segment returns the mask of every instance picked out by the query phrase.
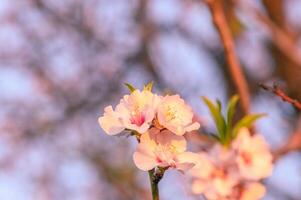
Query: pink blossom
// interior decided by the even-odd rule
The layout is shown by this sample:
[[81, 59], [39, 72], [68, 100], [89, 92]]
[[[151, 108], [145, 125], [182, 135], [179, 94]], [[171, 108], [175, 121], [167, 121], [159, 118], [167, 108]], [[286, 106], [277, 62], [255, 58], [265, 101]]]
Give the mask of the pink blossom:
[[240, 198], [240, 200], [258, 200], [262, 198], [265, 194], [266, 190], [264, 186], [262, 184], [255, 182], [251, 182], [253, 183], [249, 183], [245, 186]]
[[192, 178], [192, 192], [197, 195], [204, 195], [207, 199], [216, 200], [234, 200], [238, 199], [243, 200], [256, 200], [261, 198], [265, 192], [264, 186], [259, 183], [254, 182], [266, 177], [272, 172], [273, 165], [272, 164], [272, 158], [267, 145], [262, 137], [258, 135], [251, 136], [247, 128], [243, 128], [239, 132], [238, 136], [229, 147], [224, 147], [220, 144], [216, 144], [210, 148], [207, 152], [204, 151], [198, 155], [198, 161], [194, 167], [189, 171]]
[[193, 167], [196, 159], [196, 154], [186, 151], [186, 139], [182, 136], [178, 136], [174, 134], [167, 130], [165, 130], [159, 133], [155, 128], [149, 130], [149, 132], [142, 134], [141, 138], [136, 151], [133, 156], [134, 162], [139, 169], [146, 171], [153, 169], [155, 167], [169, 168], [174, 168], [183, 171], [185, 171]]
[[[218, 200], [225, 198], [231, 194], [235, 185], [238, 183], [239, 179], [236, 170], [232, 166], [228, 166], [225, 160], [216, 158], [216, 157], [211, 155], [215, 154], [215, 152], [213, 154], [204, 153], [200, 153], [198, 162], [195, 167], [190, 170], [190, 174], [193, 178], [192, 185], [192, 192], [198, 195], [203, 194], [207, 199]], [[225, 156], [225, 152], [216, 155]]]
[[267, 144], [262, 136], [258, 135], [251, 136], [249, 130], [243, 127], [239, 132], [237, 137], [233, 143], [232, 147], [237, 153], [236, 162], [238, 166], [241, 176], [246, 179], [254, 180], [258, 180], [264, 178], [268, 176], [272, 173], [273, 166], [272, 161], [272, 156], [270, 152]]
[[118, 105], [116, 107], [115, 112], [112, 107], [113, 106], [109, 106], [105, 108], [105, 112], [103, 116], [99, 118], [99, 124], [107, 134], [111, 135], [115, 135], [121, 132], [125, 129], [135, 130], [140, 133], [146, 132], [149, 128], [155, 116], [156, 109], [160, 100], [158, 96], [146, 90], [141, 91], [136, 90], [129, 95], [125, 95]]
[[177, 135], [182, 135], [190, 131], [199, 129], [200, 125], [198, 122], [193, 122], [193, 113], [191, 109], [179, 95], [173, 95], [171, 96], [167, 96], [163, 97], [161, 103], [158, 107], [158, 111], [157, 115], [159, 124], [166, 128]]

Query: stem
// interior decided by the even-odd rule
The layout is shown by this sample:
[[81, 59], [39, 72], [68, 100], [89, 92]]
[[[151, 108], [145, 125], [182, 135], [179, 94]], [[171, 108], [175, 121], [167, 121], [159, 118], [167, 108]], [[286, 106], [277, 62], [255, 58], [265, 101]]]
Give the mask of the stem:
[[161, 167], [157, 167], [153, 169], [148, 171], [151, 187], [152, 195], [152, 199], [155, 200], [159, 200], [159, 193], [158, 184], [163, 177], [165, 172], [168, 168], [168, 167], [163, 168]]
[[157, 180], [154, 174], [154, 170], [150, 170], [149, 172], [148, 170], [149, 178], [151, 186], [152, 200], [159, 200], [159, 193], [158, 184], [160, 180]]

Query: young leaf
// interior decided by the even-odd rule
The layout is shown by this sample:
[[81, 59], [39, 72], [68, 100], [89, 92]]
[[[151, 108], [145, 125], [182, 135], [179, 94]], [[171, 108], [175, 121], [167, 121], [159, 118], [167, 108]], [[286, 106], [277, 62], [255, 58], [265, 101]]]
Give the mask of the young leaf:
[[221, 101], [217, 99], [216, 102], [218, 107], [219, 113], [220, 111], [221, 113], [222, 107]]
[[235, 109], [239, 99], [239, 96], [237, 95], [233, 95], [235, 96], [232, 96], [227, 106], [227, 125], [230, 130], [232, 126], [232, 124], [233, 118], [235, 113]]
[[146, 85], [145, 85], [143, 90], [146, 90], [151, 92], [152, 90], [153, 85], [153, 81], [150, 82]]
[[260, 118], [264, 117], [265, 116], [267, 115], [265, 114], [255, 114], [251, 115], [247, 115], [240, 120], [234, 127], [232, 132], [232, 136], [234, 139], [237, 135], [239, 130], [240, 129], [244, 127], [250, 127], [254, 122]]
[[210, 112], [212, 117], [213, 117], [216, 127], [218, 131], [218, 135], [221, 141], [225, 140], [224, 139], [225, 133], [225, 126], [226, 128], [225, 120], [221, 113], [221, 111], [218, 106], [215, 106], [208, 98], [204, 97], [202, 97], [203, 100], [209, 109]]
[[131, 93], [135, 91], [136, 89], [136, 88], [132, 86], [132, 85], [128, 83], [124, 83], [124, 85], [128, 88]]
[[240, 98], [236, 95], [233, 95], [228, 103], [226, 113], [226, 125], [225, 142], [226, 144], [230, 143], [232, 138], [232, 131], [231, 133], [232, 127], [233, 119], [235, 112], [236, 106], [239, 99]]

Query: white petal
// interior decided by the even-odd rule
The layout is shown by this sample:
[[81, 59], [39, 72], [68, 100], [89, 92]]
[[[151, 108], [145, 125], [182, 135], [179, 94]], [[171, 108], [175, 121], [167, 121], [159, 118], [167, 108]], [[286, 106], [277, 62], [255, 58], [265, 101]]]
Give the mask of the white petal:
[[191, 188], [193, 193], [196, 194], [202, 194], [205, 190], [207, 186], [207, 185], [206, 181], [200, 180], [196, 180], [192, 182], [192, 188]]
[[98, 121], [103, 130], [109, 135], [115, 135], [123, 131], [125, 127], [123, 125], [118, 118], [118, 114], [117, 113], [113, 111], [112, 106], [109, 106], [105, 108], [105, 111], [104, 116], [99, 118]]
[[164, 146], [168, 146], [172, 147], [175, 151], [175, 152], [180, 153], [184, 152], [186, 149], [187, 144], [186, 139], [182, 136], [180, 136], [176, 135], [171, 132], [167, 130], [165, 130], [158, 134], [156, 139], [158, 143]]
[[200, 128], [200, 124], [198, 122], [194, 122], [194, 123], [190, 125], [185, 128], [186, 132], [189, 132], [194, 130], [198, 130]]
[[232, 177], [228, 177], [224, 178], [217, 178], [213, 180], [213, 184], [217, 192], [222, 196], [226, 196], [230, 194], [231, 194], [234, 184], [235, 186], [235, 181], [230, 178]]
[[140, 143], [137, 148], [136, 152], [134, 153], [133, 158], [135, 165], [140, 169], [144, 171], [147, 171], [152, 169], [157, 165], [156, 158], [152, 151], [151, 150], [147, 145], [143, 144]]
[[265, 187], [262, 184], [256, 182], [248, 184], [246, 188], [245, 188], [243, 192], [240, 200], [258, 200], [262, 198], [264, 196], [266, 191]]
[[177, 160], [176, 167], [177, 169], [182, 171], [186, 171], [193, 168], [199, 161], [199, 155], [195, 153], [189, 152], [183, 152], [177, 156]]
[[193, 177], [205, 179], [209, 178], [212, 173], [212, 172], [214, 169], [214, 167], [210, 160], [209, 161], [208, 154], [202, 153], [200, 154], [198, 154], [197, 162], [195, 166], [189, 171], [189, 174]]

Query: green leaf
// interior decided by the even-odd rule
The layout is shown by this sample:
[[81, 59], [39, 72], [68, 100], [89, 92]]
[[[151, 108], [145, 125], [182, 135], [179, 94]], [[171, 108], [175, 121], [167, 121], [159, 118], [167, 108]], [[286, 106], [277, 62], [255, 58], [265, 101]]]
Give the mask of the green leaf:
[[212, 117], [214, 120], [216, 127], [218, 131], [218, 135], [222, 143], [224, 141], [225, 137], [225, 128], [226, 126], [224, 117], [222, 115], [221, 110], [217, 104], [217, 106], [207, 98], [206, 97], [202, 97], [203, 100], [209, 109], [210, 112]]
[[264, 117], [265, 116], [267, 115], [265, 114], [254, 114], [250, 115], [247, 115], [240, 120], [234, 127], [232, 132], [232, 136], [234, 139], [237, 135], [239, 130], [240, 129], [244, 127], [250, 127], [254, 122], [260, 118]]
[[232, 131], [231, 133], [232, 128], [233, 118], [234, 116], [237, 103], [238, 103], [239, 97], [238, 95], [233, 95], [227, 105], [226, 116], [226, 132], [225, 136], [226, 144], [231, 142], [232, 136]]
[[153, 81], [150, 82], [146, 85], [145, 85], [143, 90], [146, 90], [151, 92], [152, 90], [153, 85]]
[[128, 83], [124, 83], [124, 85], [128, 88], [131, 93], [135, 91], [136, 89], [136, 88], [132, 86], [132, 85]]
[[234, 97], [233, 95], [228, 103], [227, 108], [227, 126], [228, 126], [227, 128], [231, 129], [232, 125], [233, 118], [235, 113], [235, 109], [239, 99], [239, 96], [238, 95], [234, 95]]
[[219, 113], [220, 111], [221, 113], [222, 107], [221, 101], [217, 99], [216, 102], [218, 107]]

